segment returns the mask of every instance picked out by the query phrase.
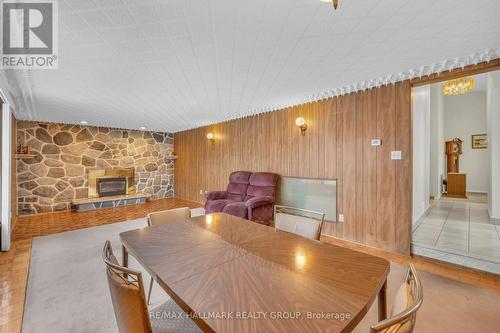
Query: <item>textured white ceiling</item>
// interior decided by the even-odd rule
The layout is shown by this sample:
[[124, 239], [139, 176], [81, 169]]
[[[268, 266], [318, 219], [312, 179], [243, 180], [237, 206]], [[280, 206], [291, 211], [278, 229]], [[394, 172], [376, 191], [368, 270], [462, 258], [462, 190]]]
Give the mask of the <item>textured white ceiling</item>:
[[[136, 0], [59, 0], [59, 69], [19, 73], [3, 72], [4, 84], [24, 87], [23, 101], [15, 104], [17, 118], [73, 123], [85, 120], [90, 124], [129, 128], [145, 126], [149, 129], [172, 132], [234, 118], [300, 102], [311, 96], [317, 98], [339, 93], [334, 89], [377, 78], [388, 77], [387, 81], [395, 81], [400, 73], [419, 75], [408, 70], [420, 68], [424, 73], [499, 56], [500, 44], [500, 0], [340, 0], [338, 10], [334, 12], [331, 4], [313, 0]], [[20, 97], [11, 91], [17, 101]]]

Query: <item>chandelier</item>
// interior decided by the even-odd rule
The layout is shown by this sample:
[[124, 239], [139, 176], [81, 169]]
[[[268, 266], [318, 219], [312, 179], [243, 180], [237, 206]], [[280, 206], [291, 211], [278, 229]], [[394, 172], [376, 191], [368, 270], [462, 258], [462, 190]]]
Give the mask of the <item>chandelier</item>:
[[334, 9], [336, 10], [338, 6], [338, 0], [321, 0], [319, 1], [326, 2], [332, 2]]
[[448, 81], [443, 84], [442, 91], [445, 96], [451, 96], [463, 94], [472, 92], [475, 86], [475, 82], [474, 78], [470, 77], [465, 77], [467, 78], [462, 78]]

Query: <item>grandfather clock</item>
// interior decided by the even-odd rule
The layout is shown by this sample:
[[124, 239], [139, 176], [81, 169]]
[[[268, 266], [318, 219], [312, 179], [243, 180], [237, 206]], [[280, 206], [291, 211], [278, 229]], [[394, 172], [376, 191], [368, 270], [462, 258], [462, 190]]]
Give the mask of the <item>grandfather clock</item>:
[[462, 153], [462, 140], [456, 138], [451, 141], [447, 141], [446, 143], [446, 147], [445, 149], [447, 157], [447, 172], [450, 173], [458, 173], [459, 171], [459, 157]]
[[452, 197], [467, 198], [466, 193], [466, 173], [460, 173], [460, 169], [459, 158], [462, 153], [462, 140], [456, 138], [451, 141], [447, 141], [445, 149], [447, 157], [447, 196]]

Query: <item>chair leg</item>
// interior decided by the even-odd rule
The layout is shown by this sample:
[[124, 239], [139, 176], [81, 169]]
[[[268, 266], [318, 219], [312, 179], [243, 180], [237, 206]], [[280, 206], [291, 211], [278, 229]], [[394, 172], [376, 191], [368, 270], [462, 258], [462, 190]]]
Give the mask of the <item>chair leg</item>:
[[[122, 246], [122, 266], [128, 268], [128, 252], [125, 246], [123, 244]], [[128, 274], [126, 273], [124, 273], [123, 276], [126, 280], [128, 278]]]
[[151, 276], [150, 281], [149, 290], [148, 294], [147, 303], [149, 306], [151, 294], [154, 280], [153, 279]]

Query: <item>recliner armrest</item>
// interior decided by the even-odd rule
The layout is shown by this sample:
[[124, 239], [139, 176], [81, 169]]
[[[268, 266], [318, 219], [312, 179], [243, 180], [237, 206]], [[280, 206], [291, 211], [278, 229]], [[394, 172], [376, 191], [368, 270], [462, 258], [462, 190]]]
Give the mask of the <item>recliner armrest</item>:
[[254, 208], [259, 207], [264, 205], [273, 204], [274, 202], [274, 198], [268, 196], [264, 196], [262, 197], [255, 197], [250, 199], [246, 201], [246, 206], [250, 208]]
[[226, 199], [227, 197], [227, 191], [213, 191], [205, 194], [206, 199], [209, 200], [215, 200]]

